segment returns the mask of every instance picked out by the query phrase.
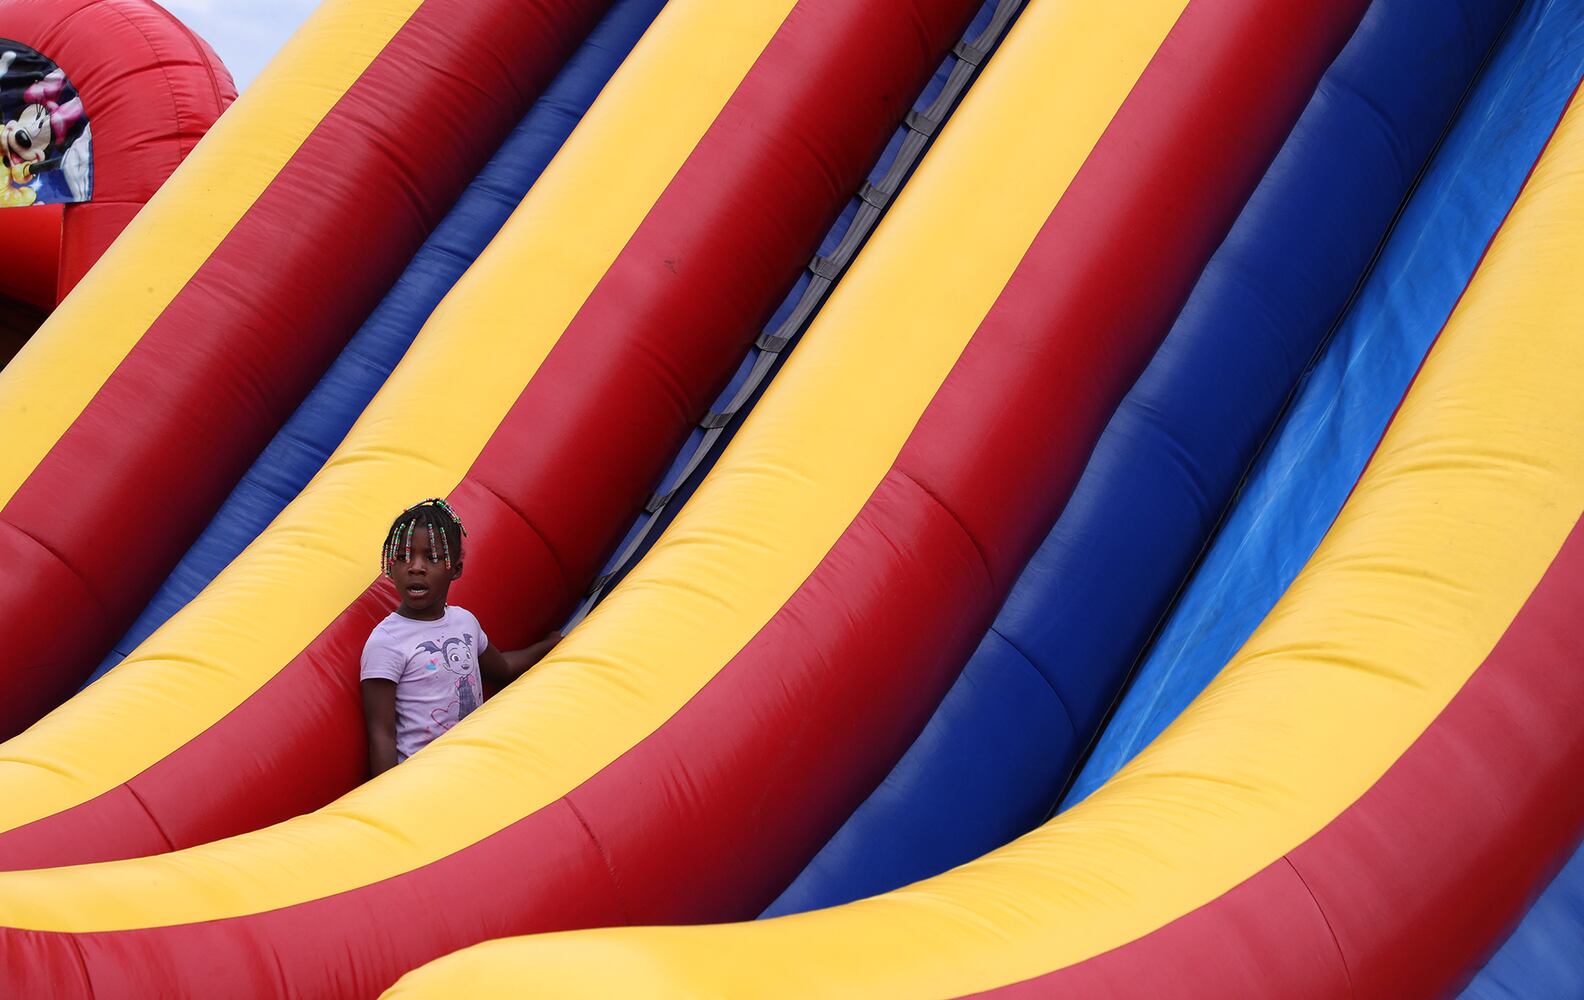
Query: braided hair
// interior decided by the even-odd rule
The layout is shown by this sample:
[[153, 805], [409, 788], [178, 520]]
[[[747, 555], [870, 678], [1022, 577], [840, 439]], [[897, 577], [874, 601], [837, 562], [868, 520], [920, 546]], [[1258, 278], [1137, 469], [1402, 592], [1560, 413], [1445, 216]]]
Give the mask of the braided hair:
[[450, 571], [461, 567], [463, 552], [463, 539], [466, 533], [460, 518], [444, 499], [431, 498], [409, 507], [395, 519], [387, 536], [382, 555], [382, 573], [388, 577], [393, 576], [395, 562], [410, 560], [414, 532], [427, 531], [431, 553], [438, 553]]

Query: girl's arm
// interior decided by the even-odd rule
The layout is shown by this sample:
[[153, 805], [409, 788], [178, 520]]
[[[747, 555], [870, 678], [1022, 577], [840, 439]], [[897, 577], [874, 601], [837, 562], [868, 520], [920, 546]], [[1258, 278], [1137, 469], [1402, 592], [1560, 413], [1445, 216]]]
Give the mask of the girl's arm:
[[504, 686], [519, 677], [551, 651], [562, 638], [558, 631], [552, 631], [547, 637], [523, 649], [503, 653], [492, 645], [479, 656], [480, 669], [483, 676], [497, 686]]
[[384, 679], [372, 678], [361, 681], [361, 688], [371, 776], [376, 776], [396, 765], [396, 711], [395, 706], [396, 682]]

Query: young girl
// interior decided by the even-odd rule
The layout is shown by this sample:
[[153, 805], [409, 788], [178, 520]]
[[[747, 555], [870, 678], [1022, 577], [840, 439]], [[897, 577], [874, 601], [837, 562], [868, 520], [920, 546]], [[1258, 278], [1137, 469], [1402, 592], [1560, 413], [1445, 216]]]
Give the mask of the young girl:
[[449, 586], [463, 572], [463, 526], [445, 500], [430, 498], [406, 510], [393, 523], [383, 551], [383, 572], [394, 582], [401, 604], [374, 628], [363, 650], [360, 675], [371, 772], [375, 776], [404, 760], [456, 724], [482, 702], [481, 673], [502, 686], [521, 675], [554, 647], [561, 637], [558, 632], [525, 649], [504, 653], [490, 645], [474, 614], [446, 603]]

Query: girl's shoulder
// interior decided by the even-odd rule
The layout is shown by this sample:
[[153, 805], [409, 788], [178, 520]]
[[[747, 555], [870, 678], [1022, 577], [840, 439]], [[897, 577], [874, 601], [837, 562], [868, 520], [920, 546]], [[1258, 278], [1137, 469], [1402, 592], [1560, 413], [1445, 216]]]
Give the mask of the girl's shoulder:
[[391, 612], [375, 624], [371, 630], [366, 646], [371, 646], [389, 641], [402, 630], [402, 623], [407, 620], [395, 612]]
[[447, 604], [445, 619], [450, 621], [478, 625], [478, 618], [465, 608], [452, 604]]

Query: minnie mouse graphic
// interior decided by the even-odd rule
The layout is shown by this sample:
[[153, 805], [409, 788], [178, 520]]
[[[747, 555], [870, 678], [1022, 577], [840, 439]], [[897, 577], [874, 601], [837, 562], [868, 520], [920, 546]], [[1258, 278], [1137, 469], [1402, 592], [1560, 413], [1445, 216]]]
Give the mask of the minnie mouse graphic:
[[[4, 168], [5, 185], [0, 188], [0, 207], [24, 207], [40, 202], [87, 200], [89, 193], [88, 131], [82, 101], [72, 90], [63, 71], [56, 67], [22, 90], [23, 109], [0, 127], [0, 161]], [[44, 174], [63, 169], [68, 190], [49, 197], [43, 196], [41, 178]], [[4, 81], [20, 55], [16, 49], [0, 52], [0, 81]]]

